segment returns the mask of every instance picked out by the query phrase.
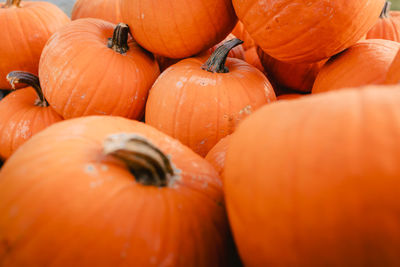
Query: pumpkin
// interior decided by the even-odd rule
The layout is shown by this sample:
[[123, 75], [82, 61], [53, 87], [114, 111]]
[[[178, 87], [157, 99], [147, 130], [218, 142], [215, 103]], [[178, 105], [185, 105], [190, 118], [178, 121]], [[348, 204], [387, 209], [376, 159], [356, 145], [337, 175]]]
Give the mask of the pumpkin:
[[200, 155], [205, 156], [212, 147], [222, 138], [232, 133], [239, 122], [261, 106], [276, 99], [273, 89], [266, 77], [258, 70], [241, 60], [233, 58], [226, 58], [232, 48], [241, 43], [239, 39], [232, 39], [215, 50], [212, 56], [207, 60], [203, 57], [190, 58], [183, 60], [164, 71], [153, 85], [147, 102], [145, 119], [146, 123], [179, 140]]
[[241, 124], [230, 140], [224, 171], [224, 190], [229, 220], [244, 266], [400, 266], [400, 228], [400, 138], [400, 87], [371, 86], [362, 90], [348, 90], [307, 97], [291, 101], [281, 101], [261, 108]]
[[370, 30], [367, 34], [366, 39], [385, 39], [400, 42], [400, 11], [390, 11], [390, 7], [391, 3], [387, 0], [381, 13], [380, 18]]
[[255, 42], [254, 41], [244, 27], [243, 23], [239, 21], [238, 22], [235, 27], [232, 31], [232, 34], [238, 38], [243, 41], [243, 45], [242, 45], [245, 51], [246, 51], [256, 46]]
[[120, 1], [110, 0], [77, 0], [74, 5], [72, 10], [71, 19], [74, 20], [82, 18], [96, 18], [111, 22], [117, 24], [123, 21], [120, 8]]
[[[236, 46], [229, 51], [228, 56], [229, 57], [237, 58], [240, 59], [244, 60], [245, 58], [245, 52], [243, 47], [241, 43], [240, 45]], [[212, 54], [217, 48], [225, 43], [225, 42], [236, 38], [237, 37], [232, 34], [229, 34], [223, 41], [209, 49], [207, 51], [208, 56], [212, 55]]]
[[56, 111], [66, 119], [89, 115], [110, 115], [121, 116], [133, 119], [140, 119], [143, 114], [148, 92], [159, 73], [158, 65], [153, 56], [141, 48], [129, 35], [129, 27], [125, 24], [115, 25], [99, 19], [86, 18], [74, 21], [60, 30], [51, 37], [45, 47], [40, 61], [39, 74], [44, 94], [49, 102]]
[[319, 72], [325, 63], [327, 61], [325, 60], [313, 63], [302, 63], [298, 64], [283, 62], [276, 59], [263, 52], [259, 47], [257, 51], [262, 65], [268, 77], [280, 86], [299, 92], [305, 92], [303, 93], [311, 92], [314, 82]]
[[49, 37], [57, 30], [69, 22], [69, 18], [59, 8], [52, 4], [47, 2], [36, 2], [16, 0], [7, 0], [6, 3], [0, 3], [0, 60], [0, 89], [11, 89], [10, 85], [6, 79], [7, 74], [12, 71], [17, 70], [30, 72], [37, 75], [40, 56], [43, 48]]
[[375, 23], [384, 5], [384, 0], [338, 0], [322, 1], [312, 0], [308, 1], [298, 0], [277, 1], [273, 0], [232, 0], [234, 7], [239, 19], [255, 42], [267, 54], [281, 61], [295, 63], [312, 63], [326, 59], [342, 51], [359, 41]]
[[399, 50], [389, 68], [386, 78], [386, 84], [399, 84], [400, 80], [400, 50]]
[[331, 58], [322, 68], [317, 77], [313, 86], [312, 93], [318, 93], [350, 87], [355, 87], [374, 84], [384, 84], [390, 66], [400, 47], [399, 43], [392, 41], [380, 39], [369, 39], [371, 40], [361, 41], [356, 44], [345, 51]]
[[284, 94], [277, 97], [277, 100], [288, 100], [297, 99], [302, 97], [306, 95], [302, 94], [294, 93], [292, 94]]
[[220, 140], [207, 154], [205, 158], [214, 168], [221, 176], [225, 164], [226, 152], [227, 152], [231, 135], [228, 135]]
[[121, 0], [121, 11], [125, 22], [131, 27], [132, 35], [137, 42], [146, 49], [158, 55], [170, 58], [186, 58], [197, 54], [210, 48], [221, 41], [229, 34], [236, 24], [237, 20], [232, 4], [230, 0], [178, 0], [170, 1], [165, 0], [154, 2], [146, 0]]
[[62, 120], [62, 117], [57, 114], [48, 104], [43, 95], [38, 78], [32, 74], [24, 72], [11, 72], [7, 77], [13, 87], [18, 83], [30, 85], [28, 87], [14, 91], [9, 94], [3, 99], [0, 102], [0, 158], [6, 159], [10, 157], [12, 153], [32, 136], [54, 123]]
[[257, 52], [257, 47], [255, 46], [245, 51], [245, 61], [251, 65], [252, 65], [258, 69], [263, 72], [265, 72], [264, 68], [261, 63], [260, 59]]
[[34, 137], [16, 152], [5, 164], [0, 174], [0, 261], [2, 266], [118, 266], [224, 266], [228, 260], [229, 230], [224, 208], [221, 179], [210, 164], [177, 141], [143, 123], [118, 117], [104, 116], [91, 116], [62, 122], [47, 129]]

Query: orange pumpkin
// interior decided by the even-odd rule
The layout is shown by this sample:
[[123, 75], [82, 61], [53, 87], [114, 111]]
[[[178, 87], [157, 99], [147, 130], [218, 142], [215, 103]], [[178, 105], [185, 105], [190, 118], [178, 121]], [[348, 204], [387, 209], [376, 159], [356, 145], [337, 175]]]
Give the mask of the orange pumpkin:
[[10, 93], [5, 98], [0, 101], [0, 158], [6, 159], [10, 157], [13, 152], [34, 135], [52, 124], [62, 120], [62, 117], [57, 114], [48, 104], [43, 95], [38, 78], [32, 74], [24, 72], [11, 72], [7, 77], [13, 87], [19, 83], [31, 86]]
[[262, 65], [259, 57], [257, 51], [257, 47], [255, 46], [245, 51], [245, 61], [251, 65], [252, 65], [258, 69], [263, 72], [265, 71], [263, 66]]
[[141, 48], [133, 39], [128, 36], [129, 29], [127, 25], [121, 23], [116, 27], [111, 23], [97, 19], [88, 19], [75, 20], [52, 36], [44, 49], [40, 62], [39, 75], [46, 98], [56, 111], [65, 118], [70, 118], [89, 115], [113, 115], [136, 119], [140, 119], [143, 114], [148, 92], [159, 73], [158, 65], [153, 56]]
[[384, 84], [390, 65], [395, 57], [400, 47], [399, 43], [392, 41], [380, 39], [369, 39], [371, 40], [361, 41], [356, 44], [345, 51], [333, 57], [323, 66], [316, 79], [311, 93], [318, 93], [350, 87], [355, 87], [372, 84]]
[[370, 30], [367, 34], [366, 39], [385, 39], [400, 42], [400, 11], [390, 11], [390, 7], [391, 3], [387, 0], [381, 13], [380, 18]]
[[399, 84], [400, 82], [400, 50], [399, 50], [394, 59], [388, 71], [386, 78], [386, 84]]
[[244, 27], [243, 23], [239, 21], [238, 22], [235, 27], [232, 31], [232, 34], [238, 38], [243, 41], [243, 45], [242, 45], [245, 51], [246, 51], [256, 46], [255, 42], [254, 41]]
[[223, 167], [224, 169], [226, 155], [228, 148], [231, 135], [228, 135], [220, 140], [207, 154], [205, 158], [214, 168], [220, 175], [222, 175]]
[[59, 8], [52, 4], [47, 2], [36, 2], [16, 0], [7, 0], [6, 3], [0, 3], [0, 89], [11, 89], [10, 85], [6, 79], [8, 73], [15, 70], [27, 71], [37, 75], [40, 56], [48, 38], [57, 30], [70, 21], [68, 17]]
[[327, 61], [325, 60], [314, 63], [308, 63], [296, 64], [284, 62], [278, 60], [272, 57], [265, 53], [258, 47], [257, 51], [262, 65], [269, 78], [280, 86], [296, 91], [301, 92], [311, 92], [314, 82], [319, 72], [325, 63]]
[[224, 172], [224, 190], [229, 219], [238, 249], [245, 266], [400, 266], [400, 198], [400, 126], [400, 87], [373, 86], [362, 90], [348, 90], [303, 98], [291, 101], [282, 101], [263, 107], [243, 122], [230, 140]]
[[308, 1], [298, 0], [277, 1], [273, 0], [232, 0], [237, 15], [244, 26], [257, 45], [261, 47], [267, 54], [281, 61], [296, 63], [312, 63], [326, 59], [340, 52], [354, 44], [372, 27], [378, 18], [384, 4], [384, 0], [338, 0], [322, 1], [312, 0]]
[[0, 257], [2, 266], [203, 266], [225, 266], [228, 260], [229, 230], [223, 203], [222, 185], [217, 173], [210, 164], [177, 141], [143, 123], [118, 117], [104, 116], [91, 116], [62, 122], [47, 129], [30, 140], [7, 161], [0, 173]]
[[206, 155], [211, 148], [222, 138], [232, 133], [239, 122], [244, 118], [263, 105], [276, 99], [273, 89], [267, 79], [260, 71], [241, 60], [233, 58], [227, 58], [229, 51], [235, 46], [242, 42], [237, 39], [233, 39], [220, 46], [206, 62], [204, 57], [191, 58], [183, 60], [163, 72], [152, 87], [146, 107], [146, 123], [176, 138], [202, 156]]
[[71, 16], [72, 20], [83, 18], [96, 18], [111, 22], [117, 24], [123, 21], [120, 8], [120, 1], [110, 0], [77, 0], [74, 5]]
[[229, 34], [236, 24], [237, 20], [231, 1], [232, 0], [182, 0], [166, 1], [166, 0], [154, 2], [146, 0], [121, 0], [121, 9], [124, 20], [131, 28], [132, 34], [135, 40], [142, 46], [155, 54], [171, 58], [186, 58], [197, 54], [210, 48], [214, 45], [220, 42]]
[[306, 96], [302, 94], [284, 94], [279, 96], [278, 95], [277, 100], [288, 100], [297, 99], [301, 97]]

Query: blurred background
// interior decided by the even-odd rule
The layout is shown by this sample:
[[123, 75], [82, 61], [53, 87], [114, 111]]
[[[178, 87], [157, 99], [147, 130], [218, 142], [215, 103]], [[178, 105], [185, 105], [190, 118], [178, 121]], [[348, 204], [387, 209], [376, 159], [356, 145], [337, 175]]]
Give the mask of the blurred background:
[[[72, 9], [73, 3], [74, 5], [75, 0], [51, 0], [47, 2], [51, 2], [57, 5], [61, 8], [69, 15], [70, 15]], [[392, 8], [393, 10], [395, 9], [400, 10], [400, 0], [391, 0], [392, 4]], [[41, 1], [39, 0], [32, 0], [35, 1]]]

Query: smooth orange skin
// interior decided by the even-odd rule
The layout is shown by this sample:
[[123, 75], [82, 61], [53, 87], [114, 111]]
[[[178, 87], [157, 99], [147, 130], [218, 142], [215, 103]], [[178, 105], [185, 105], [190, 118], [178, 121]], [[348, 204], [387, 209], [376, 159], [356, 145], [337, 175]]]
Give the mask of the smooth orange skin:
[[399, 84], [400, 82], [400, 49], [396, 55], [396, 56], [391, 64], [387, 74], [385, 84]]
[[376, 23], [369, 31], [367, 34], [366, 39], [383, 39], [390, 40], [398, 42], [400, 41], [400, 11], [392, 11], [388, 13], [390, 16], [386, 18], [380, 18]]
[[400, 47], [399, 43], [392, 41], [380, 39], [371, 39], [369, 40], [361, 41], [356, 44], [345, 51], [333, 57], [323, 66], [316, 79], [312, 89], [312, 93], [320, 93], [334, 90], [338, 90], [349, 87], [356, 87], [375, 84], [376, 85], [384, 83], [390, 66]]
[[263, 66], [262, 65], [259, 57], [257, 51], [257, 47], [253, 46], [255, 47], [250, 48], [245, 51], [245, 61], [251, 65], [252, 65], [258, 69], [263, 72], [265, 71]]
[[399, 139], [400, 129], [400, 86], [384, 87], [373, 86], [362, 90], [348, 90], [307, 97], [290, 101], [280, 101], [262, 108], [243, 122], [230, 140], [224, 172], [224, 189], [229, 218], [238, 249], [245, 266], [400, 266], [400, 260], [400, 143]]
[[171, 58], [186, 58], [197, 54], [210, 48], [224, 39], [232, 30], [237, 22], [237, 18], [230, 0], [193, 0], [189, 1], [185, 0], [138, 0], [134, 1], [128, 0], [121, 0], [121, 9], [124, 20], [130, 27], [134, 38], [141, 46], [155, 54]]
[[62, 120], [62, 117], [55, 112], [50, 106], [44, 107], [36, 106], [35, 103], [38, 98], [33, 88], [27, 87], [10, 93], [5, 98], [0, 101], [0, 158], [5, 159], [9, 158], [19, 147], [34, 135], [51, 125]]
[[207, 154], [205, 158], [214, 168], [221, 176], [222, 174], [225, 163], [226, 155], [228, 148], [231, 136], [232, 135], [228, 135], [220, 140]]
[[77, 0], [74, 5], [71, 16], [71, 19], [74, 20], [82, 18], [96, 18], [111, 22], [112, 23], [117, 24], [123, 21], [120, 8], [120, 1], [110, 0]]
[[112, 38], [115, 25], [99, 19], [86, 18], [74, 21], [59, 31], [51, 37], [45, 47], [40, 61], [39, 74], [44, 94], [49, 102], [56, 111], [66, 119], [90, 115], [109, 115], [120, 116], [133, 119], [140, 119], [143, 114], [148, 92], [159, 74], [158, 64], [152, 55], [144, 50], [131, 38], [128, 44], [130, 48], [126, 54], [121, 54], [107, 47], [108, 38]]
[[272, 57], [265, 53], [258, 47], [257, 51], [261, 63], [267, 75], [270, 79], [275, 81], [279, 86], [287, 88], [296, 91], [306, 93], [311, 92], [314, 82], [319, 72], [327, 60], [323, 60], [315, 63], [304, 63], [296, 64], [284, 62], [278, 60]]
[[260, 71], [241, 60], [233, 58], [227, 58], [226, 65], [230, 71], [229, 73], [212, 73], [201, 69], [202, 64], [206, 61], [205, 57], [197, 57], [183, 60], [164, 71], [154, 84], [150, 92], [147, 104], [145, 117], [146, 123], [179, 140], [201, 156], [205, 156], [212, 147], [222, 138], [232, 133], [240, 121], [260, 107], [277, 99], [272, 87], [267, 79]]
[[372, 27], [378, 18], [384, 4], [384, 0], [311, 0], [307, 1], [301, 0], [232, 0], [234, 8], [239, 19], [255, 42], [259, 46], [269, 55], [281, 61], [295, 63], [312, 63], [326, 59], [342, 51], [354, 44]]
[[256, 44], [244, 27], [243, 23], [239, 21], [238, 22], [235, 27], [232, 31], [233, 32], [231, 33], [244, 42], [242, 46], [243, 46], [244, 50], [246, 51], [257, 45]]
[[300, 98], [306, 95], [303, 94], [284, 94], [277, 97], [278, 102], [279, 101], [284, 100], [291, 100]]
[[[139, 122], [111, 116], [92, 116], [62, 122], [50, 127], [34, 137], [17, 151], [6, 163], [0, 173], [0, 266], [12, 266], [224, 266], [228, 258], [227, 252], [229, 231], [223, 204], [222, 184], [218, 174], [209, 163], [175, 140], [149, 126]], [[175, 167], [180, 170], [179, 177], [169, 187], [159, 188], [138, 184], [125, 165], [101, 151], [104, 138], [115, 133], [136, 133], [146, 138], [170, 157]]]
[[57, 30], [70, 21], [66, 14], [61, 11], [57, 6], [47, 2], [39, 2], [21, 1], [21, 8], [4, 8], [4, 3], [0, 3], [0, 82], [0, 89], [12, 89], [9, 83], [6, 79], [7, 74], [14, 70], [22, 71], [26, 71], [37, 75], [40, 56], [43, 48], [51, 35]]

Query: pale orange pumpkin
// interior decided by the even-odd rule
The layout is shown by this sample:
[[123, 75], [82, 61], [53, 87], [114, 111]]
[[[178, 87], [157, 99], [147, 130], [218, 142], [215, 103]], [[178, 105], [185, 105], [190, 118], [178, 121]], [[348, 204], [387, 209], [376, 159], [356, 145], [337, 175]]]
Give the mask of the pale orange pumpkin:
[[385, 83], [388, 84], [399, 84], [400, 80], [400, 49], [391, 64], [387, 74]]
[[117, 24], [123, 22], [120, 7], [120, 1], [110, 0], [77, 0], [74, 5], [72, 11], [71, 15], [71, 19], [74, 20], [82, 18], [96, 18], [111, 22]]
[[38, 70], [39, 61], [42, 50], [50, 36], [56, 31], [70, 21], [66, 14], [61, 11], [57, 6], [45, 1], [39, 2], [15, 0], [7, 0], [6, 3], [0, 3], [0, 89], [12, 89], [6, 78], [7, 74], [15, 70], [31, 72], [37, 76]]
[[234, 38], [218, 48], [208, 60], [203, 57], [185, 59], [172, 66], [162, 73], [151, 89], [146, 107], [146, 123], [176, 138], [199, 154], [205, 156], [212, 147], [222, 138], [232, 133], [239, 122], [260, 107], [276, 99], [273, 89], [266, 77], [257, 69], [242, 60], [227, 57], [230, 50], [242, 42]]

